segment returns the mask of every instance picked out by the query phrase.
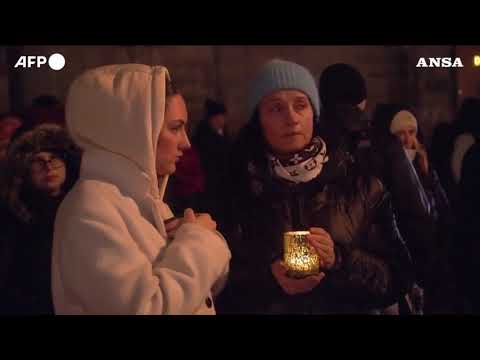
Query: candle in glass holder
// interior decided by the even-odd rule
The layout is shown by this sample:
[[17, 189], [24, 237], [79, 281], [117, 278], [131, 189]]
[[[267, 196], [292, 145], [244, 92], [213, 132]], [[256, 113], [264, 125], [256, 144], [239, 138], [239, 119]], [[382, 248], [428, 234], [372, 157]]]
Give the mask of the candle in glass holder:
[[300, 278], [319, 273], [319, 257], [315, 250], [308, 242], [306, 235], [311, 233], [308, 231], [290, 231], [284, 233], [284, 261], [289, 270], [288, 275], [296, 278]]

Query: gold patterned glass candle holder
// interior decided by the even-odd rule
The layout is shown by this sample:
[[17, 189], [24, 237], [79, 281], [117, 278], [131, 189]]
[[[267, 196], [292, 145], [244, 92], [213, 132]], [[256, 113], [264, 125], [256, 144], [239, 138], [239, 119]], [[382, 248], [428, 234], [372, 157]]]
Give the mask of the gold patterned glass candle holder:
[[290, 231], [284, 233], [284, 262], [288, 268], [288, 275], [297, 278], [301, 278], [319, 273], [319, 257], [315, 250], [308, 242], [306, 235], [311, 233], [308, 231]]

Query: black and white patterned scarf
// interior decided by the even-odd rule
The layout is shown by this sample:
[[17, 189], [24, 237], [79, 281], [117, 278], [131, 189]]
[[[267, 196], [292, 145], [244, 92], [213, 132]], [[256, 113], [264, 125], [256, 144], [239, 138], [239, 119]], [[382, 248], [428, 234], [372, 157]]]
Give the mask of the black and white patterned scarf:
[[281, 178], [298, 184], [308, 182], [318, 176], [322, 170], [323, 166], [328, 160], [326, 143], [319, 137], [314, 137], [309, 145], [308, 145], [301, 151], [290, 156], [286, 159], [280, 159], [273, 155], [269, 154], [270, 165], [275, 175]]

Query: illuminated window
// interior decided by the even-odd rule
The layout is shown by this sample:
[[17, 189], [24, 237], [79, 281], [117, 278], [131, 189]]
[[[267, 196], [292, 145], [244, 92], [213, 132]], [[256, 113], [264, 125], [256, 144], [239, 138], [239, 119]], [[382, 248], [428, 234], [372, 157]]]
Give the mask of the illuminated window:
[[475, 55], [473, 59], [473, 62], [474, 66], [479, 67], [480, 67], [480, 55]]

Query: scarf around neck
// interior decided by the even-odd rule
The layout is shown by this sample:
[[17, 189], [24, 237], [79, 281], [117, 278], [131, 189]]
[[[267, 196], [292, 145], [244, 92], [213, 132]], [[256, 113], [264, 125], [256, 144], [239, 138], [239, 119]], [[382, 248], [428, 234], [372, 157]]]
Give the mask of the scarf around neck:
[[292, 154], [287, 158], [281, 159], [272, 154], [268, 155], [271, 168], [274, 174], [278, 177], [297, 184], [311, 181], [321, 173], [323, 166], [328, 160], [326, 143], [318, 136], [313, 138], [309, 145], [299, 152]]

